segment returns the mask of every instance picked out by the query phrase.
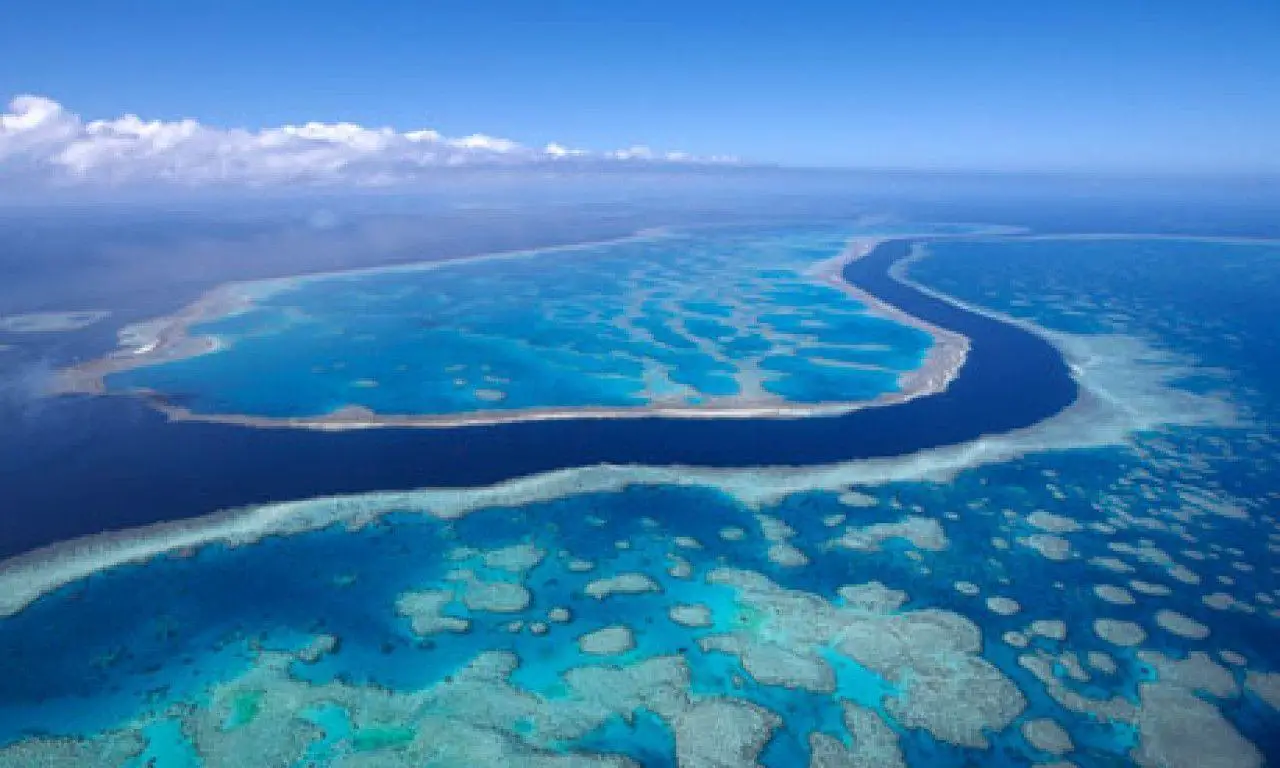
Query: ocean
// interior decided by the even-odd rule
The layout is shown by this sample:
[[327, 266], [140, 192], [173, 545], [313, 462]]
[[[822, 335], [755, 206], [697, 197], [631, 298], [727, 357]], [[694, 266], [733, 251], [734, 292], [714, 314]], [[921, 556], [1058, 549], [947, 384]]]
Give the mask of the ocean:
[[[475, 763], [698, 764], [716, 754], [774, 766], [842, 759], [882, 764], [1116, 764], [1258, 765], [1280, 752], [1276, 482], [1278, 244], [1206, 237], [1092, 237], [1088, 218], [1048, 227], [1012, 217], [994, 223], [1034, 225], [1026, 235], [890, 241], [843, 272], [849, 282], [917, 317], [969, 337], [969, 361], [945, 393], [834, 417], [775, 420], [618, 419], [329, 433], [167, 421], [137, 399], [118, 397], [25, 401], [0, 449], [6, 499], [0, 539], [10, 555], [76, 536], [164, 521], [190, 521], [152, 534], [166, 553], [70, 580], [1, 620], [0, 765], [56, 758], [106, 765]], [[0, 565], [8, 587], [37, 583], [58, 568], [118, 551], [91, 543], [73, 556], [53, 552], [22, 574]], [[110, 335], [94, 328], [47, 343], [87, 358], [109, 349]], [[254, 504], [215, 539], [200, 514]]]

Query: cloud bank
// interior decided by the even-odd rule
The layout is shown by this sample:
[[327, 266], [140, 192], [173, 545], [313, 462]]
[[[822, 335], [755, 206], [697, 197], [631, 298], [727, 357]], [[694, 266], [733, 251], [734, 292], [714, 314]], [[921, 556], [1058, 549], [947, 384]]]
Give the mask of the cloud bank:
[[455, 139], [431, 130], [397, 131], [389, 127], [369, 128], [354, 123], [310, 123], [255, 130], [207, 126], [191, 119], [169, 122], [144, 120], [132, 113], [116, 119], [86, 121], [50, 98], [25, 94], [14, 98], [0, 118], [0, 184], [26, 184], [44, 186], [116, 186], [159, 182], [186, 186], [241, 185], [265, 187], [285, 184], [383, 186], [426, 180], [448, 168], [466, 167], [599, 169], [631, 165], [686, 165], [734, 163], [733, 157], [696, 157], [682, 152], [659, 152], [643, 146], [607, 152], [594, 152], [551, 143], [539, 149], [481, 133]]

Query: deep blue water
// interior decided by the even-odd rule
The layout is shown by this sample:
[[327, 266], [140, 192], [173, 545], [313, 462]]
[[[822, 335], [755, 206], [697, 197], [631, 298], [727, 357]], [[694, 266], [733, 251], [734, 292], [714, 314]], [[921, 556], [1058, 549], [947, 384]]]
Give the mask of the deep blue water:
[[61, 440], [38, 444], [0, 443], [0, 464], [7, 478], [8, 503], [15, 509], [40, 509], [42, 515], [0, 518], [0, 555], [12, 554], [76, 535], [198, 515], [255, 502], [380, 489], [480, 485], [547, 470], [605, 462], [739, 467], [825, 463], [854, 458], [897, 455], [1030, 425], [1061, 410], [1075, 398], [1075, 385], [1054, 348], [1032, 334], [933, 299], [889, 277], [886, 270], [910, 248], [905, 241], [893, 241], [848, 267], [845, 278], [916, 316], [968, 336], [973, 343], [968, 361], [947, 391], [896, 407], [869, 409], [834, 418], [755, 421], [654, 419], [535, 422], [442, 430], [393, 429], [322, 434], [304, 431], [251, 429], [195, 423], [171, 423], [133, 399], [83, 398], [58, 426], [69, 433]]
[[[10, 514], [0, 515], [0, 556], [82, 534], [192, 516], [231, 506], [324, 493], [418, 486], [436, 479], [465, 484], [553, 466], [582, 457], [604, 460], [605, 440], [618, 436], [592, 424], [558, 425], [551, 441], [526, 428], [454, 432], [451, 439], [406, 431], [318, 436], [167, 422], [147, 406], [131, 399], [68, 398], [32, 401], [23, 394], [30, 373], [102, 355], [115, 346], [114, 330], [122, 324], [170, 313], [218, 283], [623, 236], [643, 227], [755, 220], [839, 222], [888, 211], [913, 221], [1001, 221], [1048, 233], [1123, 232], [1280, 237], [1274, 185], [1154, 184], [1025, 178], [928, 178], [821, 179], [813, 190], [770, 184], [689, 195], [641, 192], [624, 206], [615, 191], [601, 199], [598, 189], [587, 196], [523, 197], [488, 209], [449, 211], [453, 201], [391, 198], [360, 203], [368, 211], [348, 215], [336, 230], [313, 231], [297, 225], [321, 205], [343, 210], [337, 201], [311, 200], [265, 207], [258, 202], [193, 210], [74, 209], [22, 212], [0, 218], [0, 306], [7, 313], [101, 307], [115, 312], [111, 320], [63, 337], [0, 339], [19, 348], [0, 354], [0, 482]], [[850, 441], [923, 440], [939, 425], [894, 419], [893, 428], [878, 434], [854, 433], [833, 422], [805, 425], [799, 434], [786, 425], [715, 424], [731, 440], [718, 446], [699, 441], [689, 424], [626, 424], [630, 442], [612, 445], [622, 461], [633, 444], [636, 460], [668, 448], [682, 451], [686, 462], [712, 462], [718, 450], [767, 452], [774, 446], [796, 462], [847, 455]], [[959, 426], [991, 415], [958, 413]]]
[[[1229, 369], [1232, 386], [1257, 392], [1269, 389], [1280, 374], [1280, 335], [1276, 335], [1277, 310], [1273, 298], [1280, 294], [1280, 273], [1275, 269], [1276, 249], [1274, 242], [1242, 242], [1225, 246], [1212, 241], [1120, 239], [1088, 240], [1058, 239], [1014, 241], [1007, 241], [939, 242], [930, 245], [931, 256], [912, 266], [912, 276], [949, 294], [1020, 317], [1038, 318], [1057, 328], [1084, 334], [1126, 333], [1142, 336], [1154, 344], [1169, 347], [1172, 341], [1208, 366]], [[1258, 396], [1250, 398], [1255, 408], [1270, 408], [1274, 401]]]
[[[795, 542], [812, 560], [801, 569], [771, 563], [751, 509], [707, 489], [645, 488], [483, 511], [449, 524], [415, 515], [394, 515], [356, 533], [338, 527], [235, 549], [219, 547], [108, 572], [62, 590], [0, 625], [7, 670], [0, 701], [0, 744], [24, 731], [79, 733], [115, 726], [143, 710], [201, 696], [210, 682], [230, 680], [251, 666], [255, 643], [290, 650], [318, 631], [339, 636], [341, 648], [314, 665], [294, 664], [293, 674], [314, 683], [336, 680], [406, 691], [441, 682], [480, 648], [512, 649], [526, 661], [512, 681], [555, 698], [558, 671], [584, 662], [571, 641], [580, 632], [617, 621], [633, 626], [638, 647], [620, 660], [682, 652], [693, 666], [695, 691], [739, 696], [783, 714], [787, 723], [763, 753], [767, 765], [801, 765], [810, 729], [843, 734], [829, 698], [754, 683], [735, 657], [696, 650], [696, 638], [734, 625], [733, 590], [696, 578], [722, 562], [764, 574], [781, 585], [833, 600], [839, 585], [878, 579], [909, 594], [906, 610], [934, 607], [968, 616], [980, 626], [986, 657], [1018, 684], [1029, 704], [1021, 718], [1054, 717], [1069, 728], [1082, 767], [1123, 763], [1135, 733], [1064, 711], [1023, 667], [1002, 636], [1036, 618], [1061, 619], [1073, 651], [1107, 650], [1120, 671], [1067, 685], [1085, 695], [1134, 697], [1156, 674], [1132, 652], [1102, 643], [1089, 626], [1100, 615], [1135, 621], [1149, 634], [1142, 646], [1178, 658], [1193, 650], [1242, 652], [1251, 670], [1280, 671], [1276, 621], [1259, 595], [1280, 595], [1266, 545], [1274, 527], [1276, 380], [1274, 285], [1280, 270], [1272, 253], [1203, 247], [994, 242], [940, 244], [911, 274], [954, 295], [1072, 332], [1120, 332], [1193, 360], [1202, 372], [1180, 383], [1191, 392], [1222, 392], [1255, 418], [1246, 429], [1180, 428], [1137, 436], [1132, 446], [1043, 454], [963, 472], [951, 483], [902, 482], [872, 489], [873, 507], [848, 508], [829, 493], [797, 493], [764, 510], [796, 528]], [[16, 509], [49, 510], [48, 519], [3, 522], [39, 541], [57, 532], [190, 514], [247, 500], [311, 495], [327, 489], [473, 484], [538, 467], [594, 459], [752, 466], [891, 454], [1033, 423], [1071, 403], [1076, 391], [1056, 351], [1026, 333], [923, 296], [885, 275], [906, 246], [894, 244], [852, 267], [846, 277], [885, 299], [975, 340], [969, 366], [945, 395], [839, 419], [780, 422], [590, 422], [437, 432], [394, 431], [330, 435], [164, 424], [135, 402], [83, 400], [76, 407], [111, 420], [74, 426], [83, 442], [57, 451], [53, 442], [4, 447]], [[543, 638], [502, 629], [511, 616], [472, 614], [473, 632], [418, 641], [391, 607], [399, 592], [441, 585], [450, 567], [441, 555], [461, 544], [489, 547], [533, 541], [552, 553], [524, 579], [535, 595], [523, 618], [538, 619], [553, 605], [573, 605], [575, 621]], [[939, 520], [950, 543], [943, 552], [915, 552], [899, 539], [874, 552], [854, 554], [823, 546], [836, 533], [822, 519], [837, 512], [859, 527], [918, 514]], [[993, 738], [994, 751], [974, 755], [913, 729], [895, 728], [910, 764], [1027, 765], [1034, 754], [1014, 725]], [[639, 717], [631, 726], [615, 719], [573, 745], [622, 752], [663, 765], [671, 736], [655, 718]], [[1078, 558], [1052, 564], [1017, 541], [1036, 532], [1025, 518], [1043, 508], [1088, 524], [1125, 525], [1068, 535]], [[1214, 702], [1237, 730], [1271, 758], [1280, 752], [1276, 712], [1252, 693]], [[587, 578], [619, 571], [642, 571], [659, 581], [665, 593], [591, 602], [580, 595]], [[1116, 545], [1156, 547], [1200, 576], [1196, 587], [1175, 582], [1159, 563], [1125, 555], [1131, 573], [1115, 574], [1089, 561], [1117, 555]], [[1127, 606], [1100, 605], [1091, 587], [1135, 578], [1171, 585], [1173, 594]], [[895, 685], [850, 662], [838, 666], [839, 694], [873, 708]], [[1248, 519], [1182, 514], [1195, 506], [1177, 494], [1184, 484], [1247, 505]], [[1152, 619], [1156, 606], [1177, 610], [1213, 628], [1206, 642], [1171, 636]], [[710, 604], [718, 624], [709, 630], [678, 630], [662, 618], [669, 603]], [[1021, 603], [1020, 614], [999, 617], [951, 588], [960, 579]], [[674, 579], [664, 571], [674, 536], [696, 536], [707, 548], [674, 550], [693, 563], [694, 581]], [[1254, 612], [1211, 610], [1199, 598], [1221, 589], [1252, 604]], [[571, 573], [557, 555], [561, 549], [599, 562], [594, 574]], [[749, 531], [738, 545], [718, 540], [726, 524]], [[1057, 651], [1059, 646], [1040, 637], [1031, 647]], [[84, 478], [78, 488], [53, 476]]]

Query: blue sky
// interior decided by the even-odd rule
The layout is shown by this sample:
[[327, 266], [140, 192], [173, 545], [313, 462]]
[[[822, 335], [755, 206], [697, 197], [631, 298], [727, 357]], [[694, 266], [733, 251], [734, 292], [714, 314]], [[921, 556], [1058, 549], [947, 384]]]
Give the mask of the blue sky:
[[913, 168], [1225, 171], [1280, 171], [1280, 2], [1269, 0], [1005, 2], [697, 2], [584, 0], [580, 2], [389, 1], [385, 2], [77, 2], [6, 3], [0, 28], [0, 103], [21, 92], [46, 95], [87, 119], [113, 118], [130, 111], [148, 119], [194, 118], [206, 125], [255, 129], [318, 120], [407, 129], [430, 127], [452, 137], [481, 132], [539, 146], [548, 142], [601, 150], [639, 144], [794, 165]]

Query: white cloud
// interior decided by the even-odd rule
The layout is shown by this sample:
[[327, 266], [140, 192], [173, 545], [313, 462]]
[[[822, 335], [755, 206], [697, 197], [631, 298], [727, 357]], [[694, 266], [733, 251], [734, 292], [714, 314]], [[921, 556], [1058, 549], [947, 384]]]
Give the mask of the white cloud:
[[511, 140], [480, 134], [451, 139], [431, 130], [397, 131], [389, 127], [369, 128], [353, 123], [309, 123], [255, 131], [210, 127], [190, 119], [171, 122], [145, 120], [133, 114], [110, 120], [86, 121], [45, 96], [24, 95], [13, 98], [6, 113], [0, 113], [0, 181], [66, 186], [165, 182], [184, 185], [234, 184], [261, 186], [284, 184], [387, 185], [429, 178], [435, 169], [462, 166], [503, 167], [575, 165], [604, 167], [628, 163], [698, 164], [735, 162], [729, 157], [700, 158], [681, 152], [659, 152], [643, 146], [598, 153], [551, 143], [538, 150]]
[[554, 142], [547, 144], [542, 151], [547, 156], [556, 158], [584, 156], [588, 154], [585, 150], [568, 148]]

